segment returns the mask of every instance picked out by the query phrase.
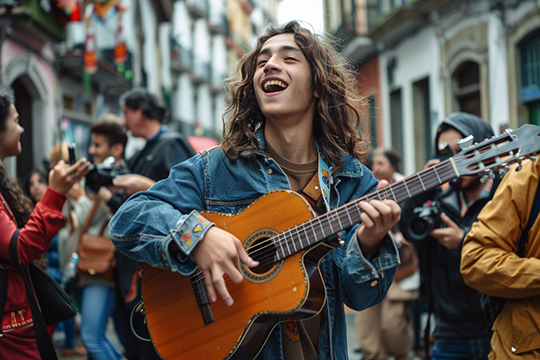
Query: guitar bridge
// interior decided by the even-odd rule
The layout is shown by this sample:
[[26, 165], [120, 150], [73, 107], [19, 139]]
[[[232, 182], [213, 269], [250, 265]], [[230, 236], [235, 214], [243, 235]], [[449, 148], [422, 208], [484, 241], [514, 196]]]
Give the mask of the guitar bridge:
[[204, 325], [207, 325], [215, 321], [214, 320], [210, 305], [210, 302], [207, 294], [204, 276], [203, 276], [201, 272], [198, 272], [190, 277], [190, 280], [197, 303], [201, 313], [202, 318]]

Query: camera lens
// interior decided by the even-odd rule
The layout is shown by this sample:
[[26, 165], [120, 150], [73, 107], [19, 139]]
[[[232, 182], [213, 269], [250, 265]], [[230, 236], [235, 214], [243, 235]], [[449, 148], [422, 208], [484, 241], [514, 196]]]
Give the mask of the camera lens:
[[406, 224], [406, 228], [407, 238], [413, 241], [421, 241], [428, 237], [429, 232], [435, 227], [434, 223], [432, 218], [428, 216], [424, 216], [418, 217], [412, 219]]
[[432, 226], [432, 222], [428, 219], [422, 218], [418, 218], [411, 222], [411, 228], [410, 226], [411, 231], [419, 237], [423, 238], [427, 236], [427, 235], [431, 230]]

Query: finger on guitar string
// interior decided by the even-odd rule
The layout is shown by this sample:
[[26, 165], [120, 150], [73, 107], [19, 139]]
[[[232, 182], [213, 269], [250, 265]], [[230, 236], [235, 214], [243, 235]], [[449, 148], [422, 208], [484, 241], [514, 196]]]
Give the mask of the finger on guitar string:
[[260, 263], [259, 262], [252, 259], [247, 253], [243, 247], [241, 242], [237, 239], [236, 239], [235, 243], [240, 260], [246, 264], [247, 266], [251, 268], [256, 266]]
[[205, 280], [205, 284], [209, 300], [210, 299], [214, 303], [217, 299], [217, 297], [213, 287], [211, 279], [212, 279], [212, 275], [210, 271], [201, 271]]
[[[217, 266], [212, 273], [212, 279], [211, 284], [217, 291], [227, 306], [231, 306], [234, 302], [234, 301], [227, 288], [224, 277], [223, 278], [224, 273]], [[208, 281], [207, 284], [208, 286]]]
[[207, 232], [202, 240], [197, 245], [193, 252], [194, 259], [204, 276], [209, 297], [213, 301], [217, 301], [217, 294], [219, 294], [228, 306], [232, 305], [233, 300], [227, 289], [224, 274], [227, 274], [232, 281], [237, 284], [243, 280], [243, 276], [238, 267], [238, 263], [239, 259], [243, 261], [249, 266], [256, 266], [258, 263], [249, 257], [245, 251], [240, 240], [230, 233], [217, 227], [212, 227]]

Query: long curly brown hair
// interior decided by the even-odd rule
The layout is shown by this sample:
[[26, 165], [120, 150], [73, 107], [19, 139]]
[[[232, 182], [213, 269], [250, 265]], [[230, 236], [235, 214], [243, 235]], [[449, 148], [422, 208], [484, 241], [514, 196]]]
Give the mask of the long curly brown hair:
[[[0, 158], [0, 192], [7, 203], [13, 214], [19, 228], [23, 227], [26, 223], [33, 209], [33, 202], [25, 195], [23, 191], [13, 179], [9, 176], [3, 163]], [[4, 94], [0, 94], [0, 131], [6, 131], [7, 121], [11, 108], [12, 101], [11, 96]]]
[[291, 21], [282, 26], [270, 25], [263, 36], [259, 37], [255, 48], [243, 56], [239, 61], [236, 76], [227, 80], [229, 106], [225, 110], [223, 117], [224, 124], [222, 148], [231, 162], [239, 158], [253, 158], [259, 146], [255, 135], [256, 131], [264, 127], [265, 119], [258, 104], [255, 94], [253, 82], [257, 57], [262, 47], [267, 40], [277, 35], [286, 34], [293, 34], [295, 40], [310, 65], [312, 89], [319, 94], [315, 112], [313, 129], [314, 135], [329, 158], [336, 164], [342, 165], [341, 152], [346, 153], [363, 161], [367, 158], [369, 144], [358, 130], [360, 123], [359, 107], [365, 106], [365, 100], [358, 95], [358, 90], [356, 76], [349, 63], [333, 49], [331, 39], [322, 37], [301, 26], [299, 22]]

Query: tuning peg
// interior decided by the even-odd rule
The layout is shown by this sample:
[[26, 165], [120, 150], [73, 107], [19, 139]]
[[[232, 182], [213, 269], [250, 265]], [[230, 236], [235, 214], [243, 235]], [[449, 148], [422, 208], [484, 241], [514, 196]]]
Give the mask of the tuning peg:
[[456, 141], [459, 146], [461, 150], [464, 150], [472, 145], [474, 141], [474, 137], [471, 135], [468, 136], [462, 139]]
[[519, 165], [516, 167], [515, 171], [517, 172], [521, 170], [522, 168], [522, 160], [521, 157], [518, 161]]
[[537, 156], [532, 155], [534, 156], [530, 156], [530, 160], [533, 162], [535, 162], [537, 158], [535, 157]]
[[499, 171], [499, 172], [501, 176], [501, 177], [505, 175], [509, 170], [509, 168], [510, 167], [506, 166]]

